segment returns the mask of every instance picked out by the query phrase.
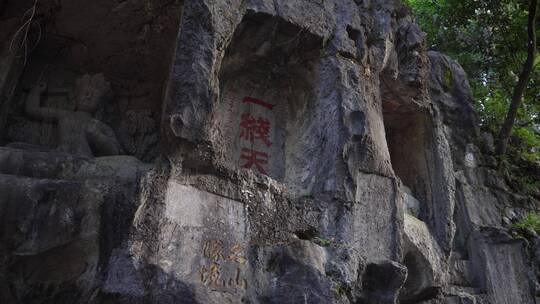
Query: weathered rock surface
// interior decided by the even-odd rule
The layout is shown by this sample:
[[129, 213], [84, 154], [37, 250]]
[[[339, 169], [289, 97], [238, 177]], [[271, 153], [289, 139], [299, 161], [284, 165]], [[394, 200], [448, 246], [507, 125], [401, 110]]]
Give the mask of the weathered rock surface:
[[[18, 42], [16, 14], [31, 8], [31, 2], [0, 4], [2, 37], [7, 41], [0, 52], [0, 200], [0, 298], [3, 303], [349, 303], [531, 304], [537, 302], [539, 238], [521, 239], [508, 233], [508, 225], [520, 216], [539, 209], [539, 202], [511, 191], [494, 167], [488, 146], [477, 127], [471, 91], [463, 68], [449, 57], [425, 50], [425, 38], [406, 7], [398, 0], [306, 0], [74, 1], [69, 4], [40, 0], [30, 36], [40, 26], [43, 39], [26, 60], [10, 47], [10, 41]], [[48, 121], [35, 121], [24, 115], [24, 89], [39, 80], [69, 88], [82, 74], [102, 72], [112, 83], [113, 97], [94, 118], [110, 125], [127, 155], [92, 157], [56, 151], [55, 123]], [[77, 111], [67, 99], [57, 99], [58, 90], [47, 90], [42, 106]]]

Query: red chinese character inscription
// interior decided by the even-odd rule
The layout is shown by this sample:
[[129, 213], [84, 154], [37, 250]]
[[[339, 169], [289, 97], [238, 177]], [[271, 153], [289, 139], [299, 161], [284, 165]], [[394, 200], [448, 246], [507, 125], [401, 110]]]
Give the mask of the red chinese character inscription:
[[267, 119], [261, 118], [256, 119], [247, 112], [241, 115], [241, 124], [240, 122], [241, 131], [240, 138], [247, 140], [253, 143], [255, 139], [260, 139], [266, 146], [270, 147], [272, 144], [268, 139], [270, 128], [270, 123]]
[[268, 155], [266, 153], [253, 150], [252, 149], [242, 148], [242, 153], [240, 158], [246, 160], [246, 163], [241, 166], [244, 168], [248, 168], [246, 169], [252, 168], [254, 165], [261, 174], [267, 174], [263, 166], [267, 164]]
[[258, 99], [251, 97], [243, 97], [245, 98], [241, 101], [244, 103], [250, 103], [259, 105], [267, 108], [271, 110], [273, 109], [274, 105]]
[[[270, 131], [270, 121], [267, 119], [259, 117], [257, 118], [253, 117], [249, 112], [242, 113], [240, 125], [241, 131], [240, 138], [248, 141], [253, 144], [255, 140], [261, 140], [268, 148], [273, 144], [269, 139]], [[259, 172], [263, 174], [267, 174], [264, 165], [268, 165], [268, 154], [263, 152], [257, 151], [252, 149], [242, 148], [242, 152], [240, 158], [246, 161], [241, 167], [249, 169], [255, 166]], [[266, 102], [262, 100], [247, 96], [243, 98], [242, 103], [249, 103], [264, 107], [270, 110], [273, 110], [274, 105]]]

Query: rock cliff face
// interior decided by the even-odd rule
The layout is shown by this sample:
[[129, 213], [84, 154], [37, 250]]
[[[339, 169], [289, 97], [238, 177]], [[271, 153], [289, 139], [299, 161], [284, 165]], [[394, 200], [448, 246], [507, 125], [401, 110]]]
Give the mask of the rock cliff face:
[[[3, 303], [323, 303], [537, 304], [540, 238], [520, 239], [508, 233], [509, 224], [522, 215], [540, 209], [539, 201], [513, 192], [496, 170], [491, 144], [478, 130], [470, 87], [460, 65], [444, 55], [425, 50], [425, 36], [400, 0], [193, 0], [65, 1], [9, 2], [0, 6], [3, 49], [0, 61], [0, 210], [0, 298]], [[77, 145], [88, 145], [86, 156], [80, 154]], [[80, 131], [82, 135], [75, 141], [68, 136]]]

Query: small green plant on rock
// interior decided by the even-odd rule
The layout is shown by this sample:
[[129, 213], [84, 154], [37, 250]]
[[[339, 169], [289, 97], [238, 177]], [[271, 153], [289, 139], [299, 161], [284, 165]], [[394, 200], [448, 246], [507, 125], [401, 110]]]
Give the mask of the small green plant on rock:
[[444, 84], [443, 84], [446, 90], [448, 90], [452, 89], [453, 85], [453, 75], [452, 71], [448, 68], [447, 67], [444, 73]]
[[312, 200], [314, 199], [314, 195], [311, 193], [307, 193], [302, 196], [304, 199]]
[[349, 288], [343, 284], [339, 282], [334, 286], [333, 291], [337, 297], [342, 297], [346, 296], [349, 291]]
[[538, 234], [540, 234], [540, 215], [532, 213], [529, 213], [529, 214], [519, 221], [513, 224], [512, 228], [517, 230], [521, 232], [526, 232], [530, 230], [534, 231]]
[[313, 242], [323, 247], [329, 247], [331, 245], [332, 241], [322, 236], [318, 236], [314, 238], [313, 237]]

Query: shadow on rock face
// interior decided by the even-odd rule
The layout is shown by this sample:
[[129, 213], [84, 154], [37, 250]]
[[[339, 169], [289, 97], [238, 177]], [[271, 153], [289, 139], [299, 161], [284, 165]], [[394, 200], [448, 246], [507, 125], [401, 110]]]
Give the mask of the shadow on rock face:
[[391, 304], [395, 303], [399, 292], [407, 277], [407, 268], [400, 264], [390, 261], [384, 261], [377, 264], [368, 264], [363, 275], [363, 285], [362, 294], [357, 304]]
[[276, 252], [270, 257], [267, 266], [269, 272], [277, 279], [275, 285], [268, 287], [268, 293], [261, 298], [261, 302], [266, 304], [307, 303], [311, 304], [328, 303], [332, 303], [332, 297], [329, 291], [331, 290], [330, 281], [326, 278], [313, 266], [302, 263], [293, 257], [287, 249], [283, 249]]
[[[144, 295], [138, 296], [130, 296], [125, 294], [111, 293], [102, 294], [101, 304], [149, 304], [153, 303], [168, 304], [191, 304], [208, 303], [205, 301], [201, 302], [196, 299], [194, 288], [188, 284], [175, 278], [174, 275], [168, 273], [159, 267], [154, 265], [149, 265], [141, 275], [146, 277], [144, 281]], [[129, 272], [131, 270], [125, 269]]]
[[416, 303], [421, 301], [435, 298], [439, 293], [441, 287], [433, 286], [433, 275], [428, 274], [431, 268], [429, 262], [419, 254], [408, 253], [405, 255], [404, 262], [408, 271], [408, 275], [406, 280], [400, 293], [400, 303], [406, 304], [409, 303]]

